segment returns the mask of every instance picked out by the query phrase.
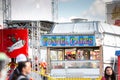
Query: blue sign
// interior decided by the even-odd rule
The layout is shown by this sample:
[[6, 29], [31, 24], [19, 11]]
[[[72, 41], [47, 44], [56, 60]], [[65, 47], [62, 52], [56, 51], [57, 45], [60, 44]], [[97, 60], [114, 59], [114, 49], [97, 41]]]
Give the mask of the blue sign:
[[95, 46], [95, 37], [93, 36], [72, 36], [74, 35], [69, 36], [71, 35], [67, 36], [59, 35], [60, 36], [56, 35], [42, 35], [41, 38], [40, 44], [41, 46], [52, 47], [64, 47], [65, 46], [66, 47], [77, 46], [75, 47], [80, 46]]
[[117, 56], [120, 56], [120, 50], [119, 50], [115, 52], [116, 57]]

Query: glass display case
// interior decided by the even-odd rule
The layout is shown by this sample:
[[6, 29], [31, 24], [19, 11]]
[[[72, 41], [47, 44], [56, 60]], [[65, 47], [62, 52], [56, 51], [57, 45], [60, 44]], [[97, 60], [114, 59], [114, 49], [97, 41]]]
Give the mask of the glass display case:
[[99, 49], [89, 48], [71, 48], [69, 49], [64, 49], [60, 51], [58, 50], [59, 51], [55, 50], [51, 50], [50, 59], [51, 57], [51, 69], [56, 69], [71, 68], [99, 68], [100, 60], [100, 51]]

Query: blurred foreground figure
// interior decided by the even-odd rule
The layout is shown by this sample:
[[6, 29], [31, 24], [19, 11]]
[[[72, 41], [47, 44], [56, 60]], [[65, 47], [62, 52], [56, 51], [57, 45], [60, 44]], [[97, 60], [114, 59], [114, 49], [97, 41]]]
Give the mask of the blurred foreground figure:
[[5, 63], [7, 59], [7, 56], [4, 54], [6, 53], [0, 52], [0, 80], [5, 80], [7, 74], [6, 73], [7, 71], [5, 69]]
[[28, 74], [32, 73], [31, 72], [31, 68], [32, 70], [31, 65], [31, 61], [29, 61], [27, 57], [23, 54], [21, 54], [16, 57], [16, 61], [18, 64], [18, 66], [17, 67], [11, 75], [9, 79], [10, 80], [30, 80], [28, 76]]

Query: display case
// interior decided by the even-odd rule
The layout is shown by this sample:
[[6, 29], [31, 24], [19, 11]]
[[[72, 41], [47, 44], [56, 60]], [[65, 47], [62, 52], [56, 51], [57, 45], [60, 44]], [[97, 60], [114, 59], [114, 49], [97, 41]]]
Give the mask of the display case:
[[[79, 74], [83, 75], [79, 77], [81, 77], [99, 77], [100, 73], [101, 58], [102, 56], [100, 52], [100, 48], [98, 47], [78, 47], [74, 48], [62, 48], [60, 49], [52, 48], [52, 50], [50, 50], [50, 66], [51, 76], [58, 77], [58, 76], [65, 77], [70, 77], [69, 74], [72, 74], [72, 78], [74, 76], [78, 77], [80, 76], [79, 75]], [[62, 71], [59, 71], [60, 70]]]

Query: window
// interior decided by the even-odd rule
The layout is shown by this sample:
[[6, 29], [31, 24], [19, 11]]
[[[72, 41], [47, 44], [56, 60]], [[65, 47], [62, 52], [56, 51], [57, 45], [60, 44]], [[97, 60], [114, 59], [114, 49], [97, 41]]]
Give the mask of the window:
[[76, 60], [76, 49], [74, 48], [72, 49], [65, 49], [65, 60]]
[[51, 63], [52, 68], [58, 69], [63, 68], [99, 68], [100, 58], [100, 50], [97, 48], [98, 49], [94, 48], [96, 49], [92, 48], [71, 48], [67, 49], [63, 49], [54, 51], [51, 51], [51, 57], [52, 65]]

